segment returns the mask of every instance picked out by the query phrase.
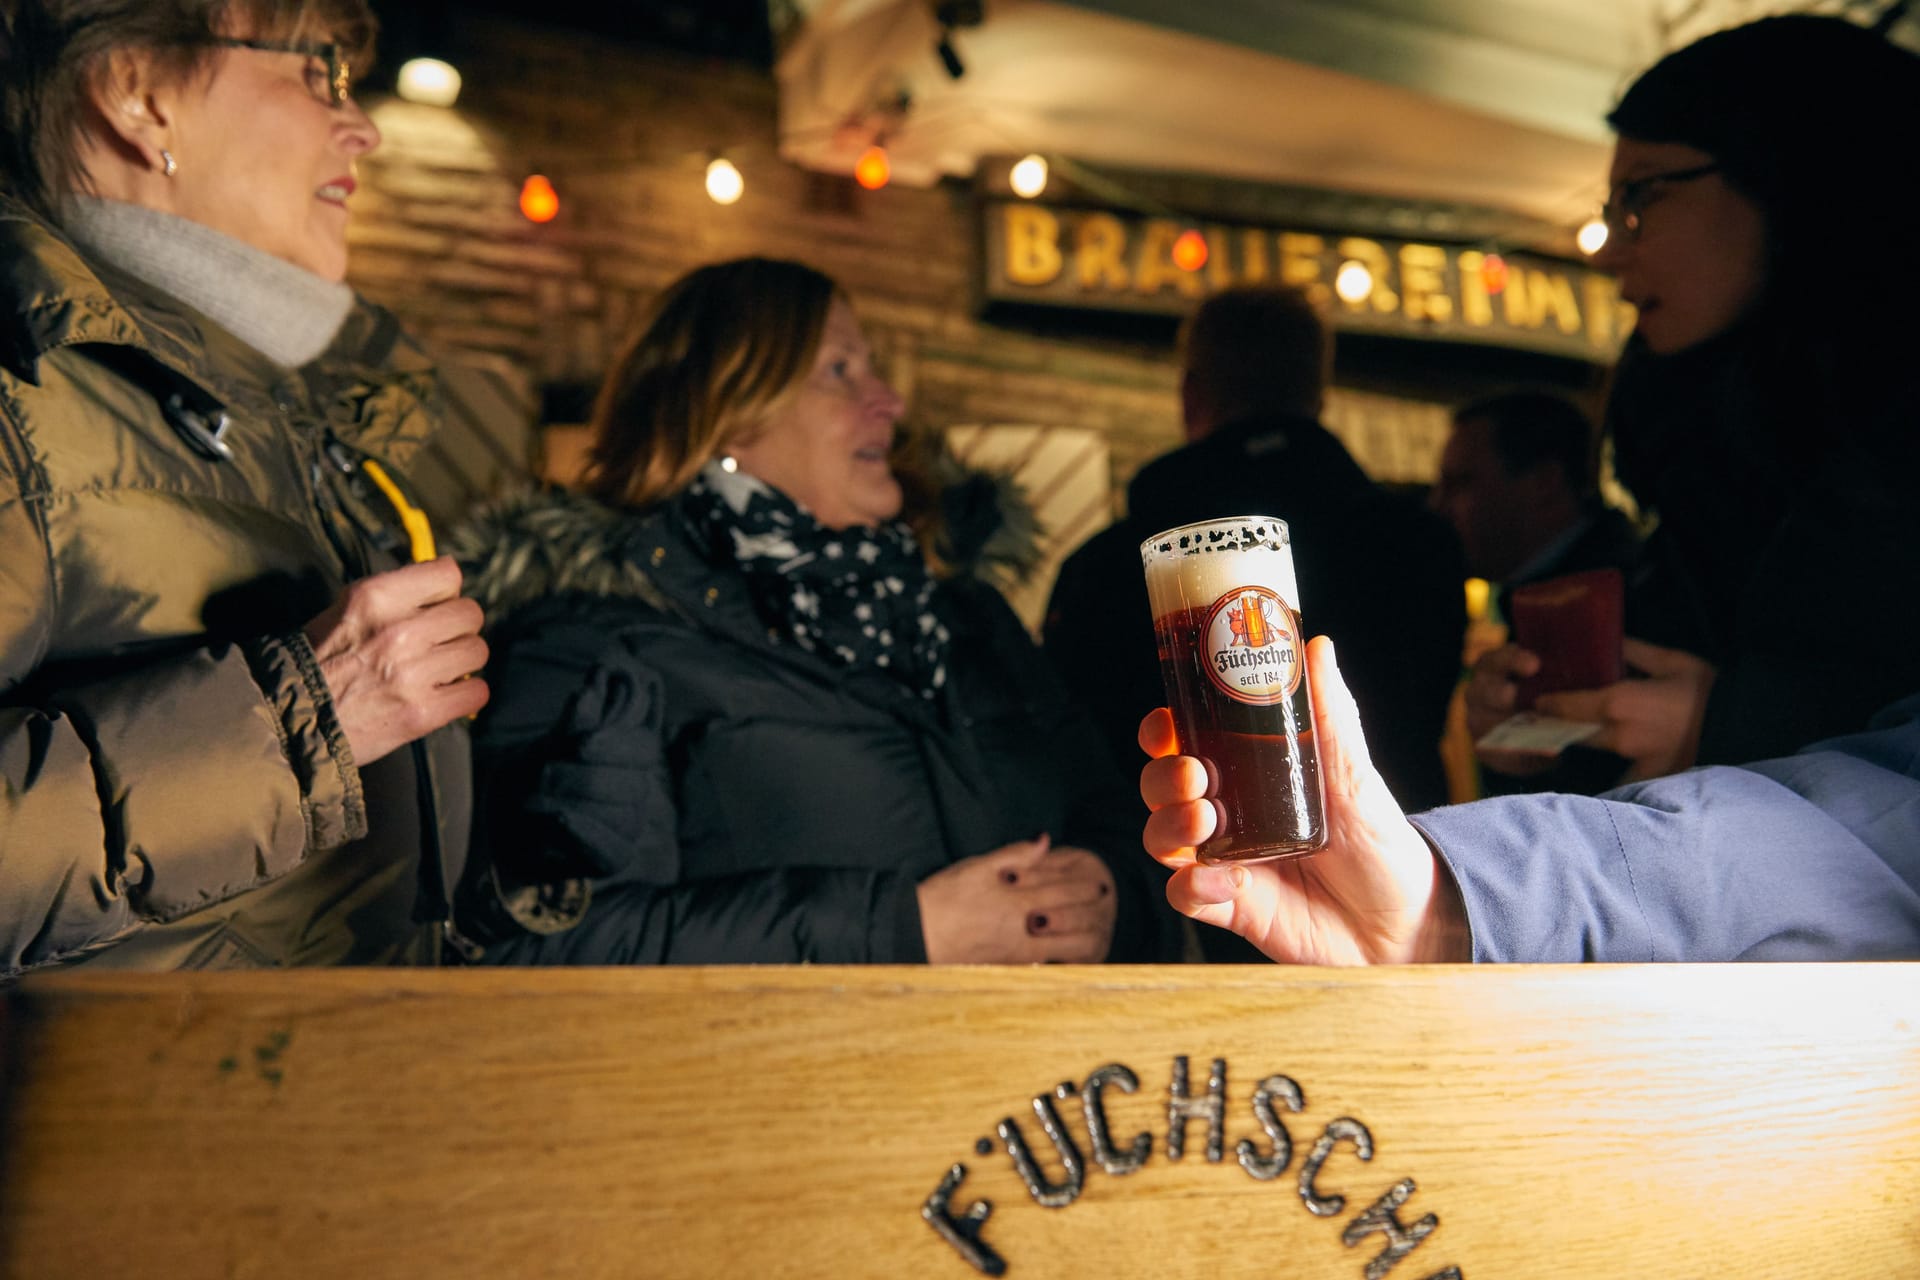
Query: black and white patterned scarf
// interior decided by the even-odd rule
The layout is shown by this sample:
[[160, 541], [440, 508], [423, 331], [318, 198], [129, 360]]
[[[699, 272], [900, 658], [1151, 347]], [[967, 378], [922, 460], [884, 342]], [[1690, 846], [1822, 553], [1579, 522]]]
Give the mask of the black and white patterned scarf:
[[915, 537], [904, 522], [836, 530], [825, 528], [803, 506], [756, 478], [710, 462], [682, 495], [682, 507], [719, 562], [735, 561], [747, 577], [756, 606], [767, 623], [783, 629], [799, 647], [835, 665], [881, 670], [930, 701], [945, 684], [950, 635], [931, 608], [935, 585]]

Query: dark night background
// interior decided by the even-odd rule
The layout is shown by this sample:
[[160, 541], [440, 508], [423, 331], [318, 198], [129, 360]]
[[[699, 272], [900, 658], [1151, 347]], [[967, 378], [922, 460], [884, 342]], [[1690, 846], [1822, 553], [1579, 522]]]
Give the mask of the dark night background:
[[433, 52], [435, 46], [457, 50], [463, 18], [506, 18], [642, 47], [653, 47], [771, 66], [772, 42], [766, 0], [640, 0], [634, 3], [597, 0], [374, 0], [374, 9], [382, 24], [379, 65], [369, 79], [380, 84], [389, 82], [394, 69], [409, 56]]

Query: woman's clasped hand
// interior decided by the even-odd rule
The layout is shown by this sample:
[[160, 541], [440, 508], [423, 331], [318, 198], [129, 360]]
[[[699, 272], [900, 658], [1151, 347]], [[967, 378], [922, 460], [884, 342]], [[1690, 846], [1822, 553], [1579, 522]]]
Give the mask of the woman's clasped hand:
[[956, 862], [921, 881], [916, 888], [930, 963], [1094, 963], [1104, 959], [1111, 944], [1116, 908], [1112, 874], [1098, 856], [1082, 848], [1052, 846], [1045, 835]]

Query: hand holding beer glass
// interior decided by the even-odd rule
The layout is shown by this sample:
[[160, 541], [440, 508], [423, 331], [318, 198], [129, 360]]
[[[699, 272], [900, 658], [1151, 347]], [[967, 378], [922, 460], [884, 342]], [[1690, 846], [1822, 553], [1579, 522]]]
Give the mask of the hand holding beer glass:
[[1305, 680], [1304, 641], [1287, 524], [1268, 516], [1240, 516], [1181, 526], [1156, 535], [1140, 545], [1163, 674], [1180, 754], [1200, 759], [1208, 774], [1205, 798], [1215, 810], [1215, 832], [1196, 849], [1200, 863], [1211, 864], [1299, 856], [1325, 845], [1324, 794], [1309, 683]]
[[1315, 857], [1272, 858], [1210, 866], [1195, 856], [1220, 831], [1220, 809], [1205, 795], [1217, 789], [1212, 770], [1177, 746], [1173, 718], [1166, 708], [1156, 709], [1140, 724], [1139, 744], [1152, 758], [1141, 772], [1140, 793], [1151, 813], [1142, 836], [1147, 851], [1171, 870], [1166, 897], [1176, 910], [1204, 924], [1238, 933], [1273, 960], [1285, 963], [1350, 965], [1430, 961], [1463, 962], [1472, 959], [1471, 936], [1461, 896], [1436, 853], [1404, 815], [1367, 755], [1357, 707], [1340, 676], [1331, 641], [1322, 635], [1307, 644], [1304, 655], [1326, 803], [1327, 847]]

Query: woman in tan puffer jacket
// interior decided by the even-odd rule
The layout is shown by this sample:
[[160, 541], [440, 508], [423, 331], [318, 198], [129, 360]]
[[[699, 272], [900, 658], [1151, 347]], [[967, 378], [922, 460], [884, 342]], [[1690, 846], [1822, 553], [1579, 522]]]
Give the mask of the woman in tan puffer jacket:
[[458, 569], [434, 553], [398, 471], [436, 421], [431, 370], [388, 315], [358, 300], [342, 282], [353, 162], [380, 139], [350, 95], [351, 60], [370, 42], [372, 23], [360, 0], [21, 0], [0, 74], [0, 161], [8, 194], [0, 210], [0, 742], [0, 977], [75, 960], [146, 969], [432, 960], [465, 843], [467, 762], [456, 724], [485, 701], [478, 607], [458, 598]]

